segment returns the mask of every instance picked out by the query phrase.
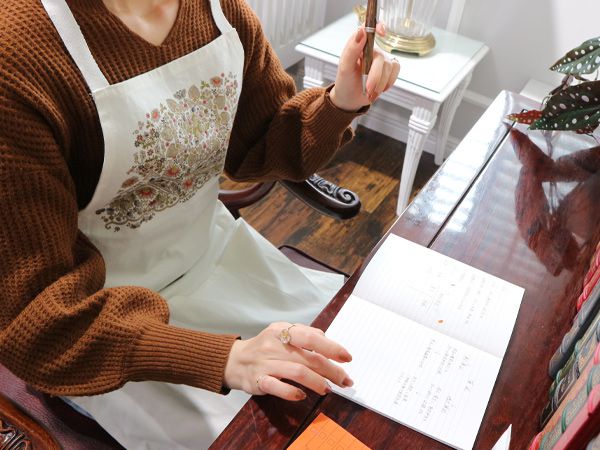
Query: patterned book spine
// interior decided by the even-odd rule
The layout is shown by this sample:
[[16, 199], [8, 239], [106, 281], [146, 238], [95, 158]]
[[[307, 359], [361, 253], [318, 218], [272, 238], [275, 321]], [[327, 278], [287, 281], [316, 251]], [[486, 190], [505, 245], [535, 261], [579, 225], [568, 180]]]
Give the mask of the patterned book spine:
[[584, 280], [583, 284], [588, 284], [591, 279], [597, 268], [600, 267], [600, 242], [599, 244], [595, 252], [595, 253], [590, 262], [590, 267], [585, 277], [584, 276]]
[[[599, 312], [592, 324], [581, 339], [576, 343], [575, 348], [569, 359], [565, 364], [558, 372], [556, 378], [552, 384], [549, 391], [549, 397], [551, 401], [554, 397], [554, 394], [558, 385], [561, 381], [566, 376], [573, 370], [579, 370], [578, 376], [591, 355], [591, 349], [600, 342], [600, 314]], [[580, 359], [579, 355], [582, 349], [584, 348], [584, 354]], [[577, 361], [578, 366], [574, 369]]]
[[[574, 349], [571, 355], [565, 364], [562, 368], [558, 370], [556, 377], [551, 386], [549, 392], [549, 400], [553, 399], [556, 388], [560, 382], [571, 370], [574, 365], [580, 350], [585, 340], [590, 340], [594, 336], [593, 333], [586, 333], [576, 344]], [[600, 320], [600, 314], [599, 317]]]
[[562, 421], [569, 422], [562, 435], [555, 445], [553, 450], [578, 450], [584, 448], [589, 448], [590, 441], [598, 432], [600, 424], [600, 385], [596, 385], [592, 389], [583, 403], [577, 405], [573, 404], [573, 408], [567, 413], [566, 409], [562, 416], [568, 416]]
[[[575, 383], [565, 397], [563, 403], [559, 406], [541, 432], [542, 438], [540, 445], [540, 450], [549, 450], [554, 448], [568, 424], [574, 409], [578, 405], [585, 403], [589, 393], [596, 385], [600, 380], [600, 365], [594, 365], [588, 364], [581, 376]], [[564, 414], [567, 406], [569, 406], [567, 414]]]
[[574, 349], [576, 343], [586, 332], [590, 326], [591, 322], [595, 319], [600, 308], [600, 285], [597, 285], [590, 297], [583, 305], [581, 309], [577, 314], [574, 320], [571, 328], [563, 338], [561, 344], [552, 357], [549, 363], [549, 373], [552, 378], [555, 378], [559, 369], [564, 366]]
[[[587, 344], [582, 347], [570, 371], [559, 383], [555, 393], [551, 402], [552, 407], [551, 409], [553, 413], [556, 410], [568, 393], [587, 365], [592, 361], [591, 364], [595, 365], [600, 363], [600, 345], [596, 344], [595, 340], [590, 340]], [[595, 345], [595, 350], [593, 349], [593, 345]]]
[[527, 450], [539, 450], [541, 441], [541, 433], [538, 433], [532, 440], [529, 445], [528, 444]]
[[585, 389], [581, 389], [581, 392], [573, 399], [569, 402], [565, 404], [561, 417], [562, 431], [564, 433], [574, 420], [577, 415], [584, 407], [590, 394], [594, 388], [600, 384], [600, 366], [595, 366], [592, 370], [588, 378]]
[[598, 283], [600, 279], [600, 266], [595, 268], [595, 270], [587, 283], [584, 284], [583, 290], [581, 294], [577, 300], [577, 310], [579, 311], [584, 303], [585, 303], [591, 294]]

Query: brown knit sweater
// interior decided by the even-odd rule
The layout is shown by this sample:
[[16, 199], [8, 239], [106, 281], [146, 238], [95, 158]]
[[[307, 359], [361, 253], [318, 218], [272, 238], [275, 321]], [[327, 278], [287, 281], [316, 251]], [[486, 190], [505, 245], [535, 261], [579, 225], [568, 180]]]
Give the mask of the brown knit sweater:
[[[152, 380], [187, 384], [215, 391], [222, 391], [224, 367], [235, 336], [214, 335], [168, 326], [168, 306], [158, 293], [137, 287], [103, 288], [105, 273], [103, 257], [77, 228], [77, 213], [90, 201], [101, 172], [103, 160], [103, 139], [95, 106], [82, 77], [38, 0], [2, 0], [0, 27], [0, 362], [28, 383], [48, 393], [64, 395], [96, 394], [116, 389], [128, 381]], [[348, 125], [355, 115], [335, 108], [324, 89], [311, 89], [296, 95], [292, 81], [282, 69], [264, 37], [257, 18], [243, 0], [221, 0], [225, 14], [238, 32], [245, 50], [243, 90], [227, 156], [226, 171], [238, 180], [279, 178], [302, 179], [326, 163], [337, 148], [352, 137]], [[100, 67], [111, 84], [161, 66], [206, 44], [219, 36], [207, 0], [181, 0], [180, 13], [171, 34], [161, 46], [151, 45], [127, 29], [99, 0], [67, 0]]]

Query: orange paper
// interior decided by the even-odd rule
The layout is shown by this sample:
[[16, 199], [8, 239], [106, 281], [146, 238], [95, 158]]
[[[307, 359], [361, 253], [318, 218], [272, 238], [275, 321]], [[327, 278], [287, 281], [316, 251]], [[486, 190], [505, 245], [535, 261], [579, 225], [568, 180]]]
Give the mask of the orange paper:
[[287, 449], [292, 450], [370, 450], [369, 448], [332, 420], [323, 414], [321, 412], [308, 427]]

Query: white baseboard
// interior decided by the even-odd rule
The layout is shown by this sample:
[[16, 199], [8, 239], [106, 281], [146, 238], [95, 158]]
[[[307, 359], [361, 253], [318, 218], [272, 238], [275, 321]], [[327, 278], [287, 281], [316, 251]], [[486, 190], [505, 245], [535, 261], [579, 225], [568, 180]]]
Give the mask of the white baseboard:
[[467, 89], [464, 94], [463, 101], [467, 102], [482, 109], [486, 109], [490, 106], [493, 101], [493, 99], [484, 95], [478, 93]]

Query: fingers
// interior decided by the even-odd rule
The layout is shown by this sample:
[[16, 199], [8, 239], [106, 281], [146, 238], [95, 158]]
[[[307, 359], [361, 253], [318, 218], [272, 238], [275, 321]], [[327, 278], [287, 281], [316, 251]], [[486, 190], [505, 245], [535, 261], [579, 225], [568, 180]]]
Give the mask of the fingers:
[[385, 36], [386, 32], [385, 24], [382, 22], [378, 22], [376, 26], [376, 33], [382, 36]]
[[331, 392], [331, 388], [324, 377], [321, 376], [311, 369], [302, 364], [289, 361], [271, 361], [266, 367], [267, 373], [273, 377], [293, 381], [312, 390], [320, 395], [324, 395]]
[[379, 96], [385, 89], [389, 81], [390, 76], [392, 71], [392, 64], [388, 61], [384, 61], [382, 72], [381, 76], [375, 88], [375, 97]]
[[318, 374], [341, 387], [349, 387], [353, 385], [353, 382], [343, 368], [333, 363], [322, 355], [318, 353], [296, 349], [298, 353], [295, 356], [294, 360], [308, 367]]
[[400, 70], [400, 63], [396, 60], [387, 60], [384, 55], [379, 52], [374, 52], [374, 59], [367, 80], [367, 91], [370, 101], [373, 102], [382, 93], [392, 86], [397, 78]]
[[338, 72], [344, 74], [349, 74], [354, 73], [359, 58], [361, 57], [366, 40], [366, 34], [363, 27], [361, 27], [350, 37], [340, 57], [338, 69]]
[[394, 83], [398, 77], [400, 72], [400, 64], [397, 60], [393, 59], [391, 62], [392, 68], [392, 70], [385, 88], [384, 91], [388, 90]]
[[267, 394], [273, 395], [289, 401], [298, 401], [306, 399], [306, 393], [300, 389], [281, 381], [273, 376], [264, 375], [257, 378], [257, 387], [259, 390], [258, 395]]
[[368, 75], [366, 87], [370, 102], [374, 100], [378, 94], [376, 89], [379, 84], [379, 82], [383, 76], [383, 72], [385, 63], [385, 57], [379, 52], [374, 52], [373, 54], [374, 58]]
[[232, 347], [225, 370], [224, 382], [229, 388], [241, 389], [252, 394], [270, 394], [288, 400], [303, 400], [306, 392], [280, 380], [290, 380], [323, 395], [331, 391], [328, 380], [342, 387], [352, 386], [353, 382], [342, 368], [335, 364], [330, 359], [345, 363], [352, 359], [349, 353], [342, 346], [327, 338], [321, 330], [300, 324], [292, 325], [288, 323], [281, 322], [272, 324], [255, 337], [244, 341], [237, 341]]
[[327, 358], [340, 362], [350, 362], [352, 358], [348, 351], [339, 344], [326, 337], [323, 331], [315, 328], [300, 324], [296, 324], [295, 326], [289, 329], [290, 334], [292, 338], [290, 344], [298, 348], [315, 351]]

